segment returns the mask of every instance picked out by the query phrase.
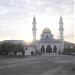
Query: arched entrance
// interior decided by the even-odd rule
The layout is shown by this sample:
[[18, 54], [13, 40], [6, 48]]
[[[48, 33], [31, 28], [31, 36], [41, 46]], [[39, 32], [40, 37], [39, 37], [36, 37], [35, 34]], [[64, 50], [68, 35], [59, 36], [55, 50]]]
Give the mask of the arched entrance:
[[52, 49], [50, 45], [48, 45], [46, 49], [46, 53], [52, 53]]
[[57, 46], [55, 44], [53, 48], [53, 53], [57, 53]]
[[45, 48], [42, 44], [41, 49], [41, 53], [45, 53]]

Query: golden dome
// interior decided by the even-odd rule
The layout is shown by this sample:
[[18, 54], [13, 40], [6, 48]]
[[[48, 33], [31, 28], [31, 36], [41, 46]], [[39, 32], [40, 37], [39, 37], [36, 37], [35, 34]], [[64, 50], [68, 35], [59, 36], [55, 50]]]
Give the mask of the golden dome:
[[51, 30], [48, 28], [44, 28], [42, 32], [43, 33], [51, 33]]

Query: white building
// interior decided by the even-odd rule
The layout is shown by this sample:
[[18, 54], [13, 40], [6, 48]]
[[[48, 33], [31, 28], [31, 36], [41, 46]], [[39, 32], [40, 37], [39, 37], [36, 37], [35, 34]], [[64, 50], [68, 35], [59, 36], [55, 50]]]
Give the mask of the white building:
[[[32, 24], [33, 24], [33, 30], [32, 28], [33, 32], [33, 43], [36, 47], [36, 51], [37, 50], [40, 52], [44, 53], [48, 53], [47, 48], [48, 46], [51, 47], [51, 51], [49, 52], [53, 53], [57, 53], [58, 55], [58, 53], [63, 51], [64, 47], [64, 40], [63, 36], [64, 38], [63, 33], [63, 29], [64, 31], [63, 24], [63, 20], [61, 16], [60, 15], [59, 24], [59, 33], [60, 39], [54, 39], [54, 38], [53, 34], [52, 34], [50, 29], [48, 28], [44, 28], [41, 35], [39, 36], [41, 36], [40, 40], [37, 41], [36, 38], [36, 28], [37, 30], [36, 25], [36, 20], [35, 16], [34, 16]], [[43, 50], [40, 48], [44, 47], [44, 49]]]

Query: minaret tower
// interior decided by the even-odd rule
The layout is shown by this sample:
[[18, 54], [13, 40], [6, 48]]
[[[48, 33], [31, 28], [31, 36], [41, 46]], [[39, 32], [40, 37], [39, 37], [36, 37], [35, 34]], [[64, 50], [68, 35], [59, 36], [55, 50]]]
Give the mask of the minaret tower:
[[63, 24], [63, 20], [61, 16], [60, 15], [59, 24], [59, 36], [61, 41], [64, 41], [63, 34], [63, 29], [64, 31]]
[[36, 19], [34, 15], [33, 19], [33, 23], [32, 21], [33, 27], [32, 29], [33, 33], [33, 41], [37, 40], [36, 39], [36, 29], [37, 31], [36, 26]]
[[64, 48], [64, 43], [63, 30], [64, 30], [63, 25], [63, 20], [61, 16], [60, 15], [59, 24], [59, 36], [62, 43], [61, 46], [61, 54], [63, 52]]

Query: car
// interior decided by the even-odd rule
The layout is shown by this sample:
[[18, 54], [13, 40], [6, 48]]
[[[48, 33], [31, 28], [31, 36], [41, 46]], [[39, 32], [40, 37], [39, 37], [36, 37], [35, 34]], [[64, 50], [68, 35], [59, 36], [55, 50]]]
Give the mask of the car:
[[75, 53], [71, 53], [71, 55], [75, 56]]
[[42, 53], [40, 52], [36, 52], [36, 55], [42, 55]]

